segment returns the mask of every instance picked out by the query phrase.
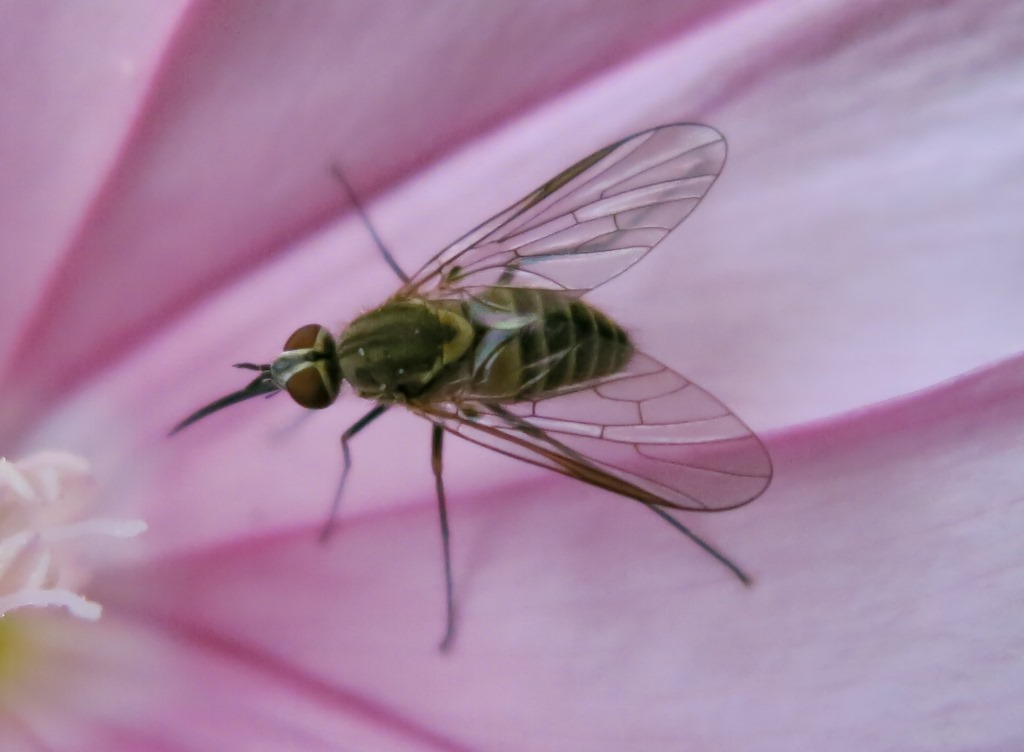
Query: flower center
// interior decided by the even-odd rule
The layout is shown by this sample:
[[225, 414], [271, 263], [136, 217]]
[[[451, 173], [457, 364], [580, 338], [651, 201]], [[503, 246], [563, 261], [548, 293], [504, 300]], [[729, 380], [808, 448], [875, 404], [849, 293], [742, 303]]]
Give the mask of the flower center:
[[30, 658], [32, 647], [28, 631], [15, 616], [0, 617], [0, 696], [2, 696], [5, 687], [15, 683], [17, 677], [24, 668], [31, 662]]
[[13, 653], [10, 644], [18, 645], [17, 626], [6, 614], [23, 607], [62, 606], [73, 615], [87, 619], [98, 619], [101, 606], [77, 592], [87, 579], [89, 553], [97, 553], [96, 537], [133, 537], [145, 529], [145, 523], [137, 520], [86, 518], [85, 511], [94, 498], [95, 482], [85, 461], [73, 455], [55, 452], [44, 452], [16, 462], [0, 459], [0, 623], [7, 630], [0, 634], [0, 674]]

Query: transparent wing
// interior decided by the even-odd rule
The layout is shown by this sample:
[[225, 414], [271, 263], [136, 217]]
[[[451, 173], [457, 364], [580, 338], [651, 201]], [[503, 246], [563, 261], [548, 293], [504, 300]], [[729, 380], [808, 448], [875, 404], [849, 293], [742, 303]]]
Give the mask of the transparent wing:
[[400, 294], [443, 295], [462, 289], [476, 289], [500, 284], [568, 290], [581, 294], [617, 276], [637, 262], [692, 212], [721, 172], [726, 156], [726, 141], [717, 130], [701, 124], [672, 124], [637, 133], [594, 153], [559, 174], [509, 208], [485, 222], [431, 259], [402, 289]]
[[770, 483], [773, 468], [767, 451], [755, 434], [719, 400], [692, 382], [647, 355], [636, 354], [626, 369], [580, 390], [538, 400], [505, 405], [475, 403], [418, 407], [428, 418], [442, 423], [447, 430], [484, 446], [649, 504], [698, 511], [719, 511], [743, 505], [758, 497]]

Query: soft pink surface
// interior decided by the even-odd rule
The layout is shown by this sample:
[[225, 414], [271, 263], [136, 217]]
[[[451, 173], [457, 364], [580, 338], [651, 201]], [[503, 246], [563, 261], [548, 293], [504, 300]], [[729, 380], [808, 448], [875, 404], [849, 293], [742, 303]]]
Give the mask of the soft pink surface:
[[133, 349], [196, 302], [343, 211], [342, 194], [327, 167], [338, 160], [365, 198], [488, 126], [703, 19], [715, 3], [681, 4], [663, 0], [646, 5], [643, 15], [611, 0], [558, 8], [540, 0], [510, 5], [405, 0], [384, 4], [261, 2], [218, 2], [25, 6], [7, 9], [3, 32], [14, 53], [4, 71], [6, 120], [5, 185], [16, 199], [9, 220], [28, 229], [10, 238], [27, 267], [22, 284], [12, 284], [18, 303], [0, 295], [13, 328], [0, 342], [5, 390], [18, 396], [19, 411], [5, 411], [0, 432], [17, 427], [60, 394]]
[[[1010, 748], [1021, 741], [1013, 698], [1022, 694], [1020, 554], [1024, 404], [1022, 231], [1020, 6], [1013, 3], [862, 3], [662, 4], [622, 17], [611, 2], [552, 9], [542, 2], [502, 12], [492, 5], [203, 3], [153, 6], [134, 21], [116, 5], [85, 11], [23, 11], [26, 59], [0, 65], [15, 118], [0, 135], [18, 170], [0, 178], [11, 248], [0, 284], [4, 452], [37, 446], [77, 450], [93, 460], [108, 488], [109, 513], [146, 518], [148, 554], [108, 570], [90, 594], [109, 605], [95, 628], [41, 619], [52, 649], [15, 703], [23, 735], [64, 750], [73, 737], [82, 749], [249, 749], [254, 737], [303, 749], [747, 749]], [[359, 437], [339, 535], [327, 549], [314, 544], [338, 472], [337, 434], [368, 407], [353, 400], [306, 418], [283, 397], [233, 408], [168, 441], [166, 430], [195, 407], [243, 383], [229, 363], [271, 358], [294, 327], [314, 320], [335, 327], [386, 296], [395, 283], [332, 183], [326, 166], [341, 160], [401, 263], [409, 267], [590, 150], [637, 129], [678, 120], [708, 121], [727, 134], [731, 154], [722, 179], [696, 214], [643, 264], [594, 295], [653, 354], [702, 383], [766, 436], [778, 473], [766, 497], [740, 513], [688, 519], [755, 573], [759, 583], [749, 592], [637, 506], [452, 441], [446, 453], [461, 620], [454, 656], [433, 650], [442, 626], [441, 573], [425, 424], [391, 415]], [[987, 365], [952, 384], [904, 396]], [[894, 399], [851, 418], [831, 416]]]
[[[156, 562], [129, 576], [110, 577], [100, 589], [112, 610], [124, 611], [140, 630], [168, 630], [191, 655], [207, 655], [296, 690], [293, 701], [311, 718], [307, 733], [328, 732], [334, 720], [316, 710], [333, 707], [344, 722], [391, 730], [404, 723], [409, 743], [433, 733], [457, 749], [751, 749], [816, 749], [829, 739], [829, 749], [1001, 749], [986, 742], [1019, 740], [1022, 682], [1020, 594], [1024, 419], [1024, 357], [911, 399], [866, 414], [772, 437], [770, 444], [779, 474], [773, 495], [739, 514], [692, 520], [754, 572], [758, 584], [749, 591], [647, 512], [611, 497], [587, 498], [569, 480], [543, 480], [494, 490], [491, 500], [453, 493], [456, 586], [460, 594], [461, 628], [453, 656], [441, 657], [432, 649], [442, 630], [442, 588], [435, 514], [430, 508], [367, 516], [351, 523], [325, 552], [306, 530], [287, 531]], [[228, 700], [211, 688], [226, 706], [254, 704], [285, 722], [293, 710], [264, 707], [262, 698]], [[198, 707], [188, 716], [201, 724], [214, 722], [212, 712]], [[168, 672], [191, 677], [197, 666]]]

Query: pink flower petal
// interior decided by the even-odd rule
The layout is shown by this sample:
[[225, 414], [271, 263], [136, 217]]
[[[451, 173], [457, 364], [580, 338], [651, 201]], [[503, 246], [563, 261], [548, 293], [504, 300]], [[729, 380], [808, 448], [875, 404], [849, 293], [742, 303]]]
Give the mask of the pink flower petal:
[[72, 246], [76, 245], [84, 216], [88, 215], [110, 169], [122, 156], [122, 145], [180, 10], [180, 3], [165, 2], [158, 4], [8, 4], [0, 12], [0, 41], [6, 53], [0, 64], [0, 79], [3, 83], [5, 116], [0, 131], [0, 145], [4, 167], [0, 174], [0, 223], [4, 228], [4, 273], [0, 278], [0, 361], [4, 371], [24, 365], [11, 362], [33, 317], [46, 314], [41, 308], [54, 304], [50, 296]]
[[[14, 54], [7, 75], [18, 83], [7, 111], [28, 110], [9, 139], [18, 167], [0, 187], [18, 198], [7, 227], [29, 225], [14, 236], [25, 244], [27, 284], [15, 286], [17, 304], [4, 301], [11, 340], [0, 340], [0, 380], [5, 394], [17, 393], [21, 412], [2, 416], [10, 431], [69, 388], [124, 354], [228, 279], [243, 275], [347, 208], [328, 166], [340, 161], [364, 198], [479, 131], [699, 19], [713, 5], [657, 0], [638, 13], [615, 2], [560, 7], [536, 0], [511, 6], [488, 4], [452, 8], [415, 4], [371, 9], [343, 3], [310, 3], [301, 9], [262, 3], [244, 8], [217, 3], [165, 4], [127, 14], [118, 5], [13, 14], [5, 27], [20, 40], [43, 40], [24, 52], [35, 65]], [[70, 140], [81, 157], [41, 172]], [[54, 183], [59, 185], [60, 222], [51, 214]], [[63, 110], [39, 94], [57, 88]]]
[[[343, 204], [324, 167], [341, 159], [397, 257], [409, 267], [586, 152], [642, 126], [694, 118], [719, 126], [731, 141], [731, 163], [703, 208], [647, 262], [595, 295], [651, 352], [710, 388], [760, 431], [799, 424], [897, 397], [1023, 350], [1019, 285], [1021, 102], [1016, 4], [737, 4], [655, 51], [529, 113], [524, 108], [601, 66], [606, 45], [569, 45], [563, 16], [480, 13], [488, 32], [470, 36], [446, 14], [395, 30], [389, 16], [280, 15], [271, 4], [241, 16], [230, 5], [189, 5], [145, 92], [130, 139], [113, 166], [63, 200], [59, 239], [39, 230], [24, 233], [57, 269], [30, 264], [5, 360], [3, 434], [25, 446], [60, 446], [88, 452], [108, 487], [106, 515], [146, 517], [148, 554], [112, 567], [94, 594], [116, 618], [92, 632], [43, 635], [56, 669], [35, 671], [9, 712], [34, 746], [211, 748], [227, 736], [327, 748], [357, 732], [356, 748], [544, 748], [570, 740], [588, 748], [835, 748], [837, 736], [852, 749], [952, 744], [965, 748], [1019, 746], [1018, 580], [1022, 361], [1014, 359], [952, 384], [852, 416], [768, 436], [779, 475], [768, 495], [745, 511], [693, 521], [759, 577], [749, 592], [637, 506], [452, 441], [447, 453], [462, 626], [454, 657], [442, 660], [432, 649], [442, 624], [439, 555], [424, 426], [398, 416], [360, 436], [340, 534], [327, 550], [313, 543], [338, 473], [337, 433], [369, 407], [354, 400], [303, 420], [286, 398], [234, 408], [168, 441], [164, 432], [190, 410], [241, 383], [228, 363], [271, 357], [291, 330], [311, 319], [338, 326], [395, 286], [357, 222], [331, 223]], [[523, 116], [476, 142], [468, 139], [512, 111]], [[445, 151], [432, 173], [398, 181]], [[597, 21], [599, 42], [620, 37]], [[580, 59], [563, 79], [559, 63]]]
[[102, 593], [108, 608], [138, 628], [184, 641], [189, 653], [208, 651], [211, 659], [168, 669], [171, 686], [199, 672], [208, 679], [190, 689], [191, 704], [239, 702], [230, 680], [200, 667], [240, 663], [269, 687], [293, 686], [294, 702], [263, 709], [284, 722], [297, 703], [308, 707], [310, 737], [331, 719], [312, 710], [327, 705], [368, 733], [427, 729], [456, 748], [548, 749], [554, 740], [587, 749], [721, 748], [860, 749], [955, 746], [981, 749], [985, 740], [1013, 738], [1019, 727], [1015, 698], [1024, 690], [1019, 602], [1024, 468], [1019, 460], [1024, 414], [1024, 357], [897, 403], [771, 439], [778, 475], [769, 496], [740, 513], [688, 520], [710, 534], [758, 577], [748, 591], [640, 506], [611, 497], [581, 498], [570, 481], [544, 481], [499, 491], [489, 503], [455, 492], [452, 503], [461, 628], [452, 656], [433, 651], [442, 627], [443, 603], [436, 518], [432, 511], [380, 513], [346, 526], [327, 548], [304, 533], [283, 533], [155, 562], [150, 568], [111, 578]]
[[[1007, 25], [991, 24], [979, 40], [960, 36], [956, 6], [940, 14], [894, 18], [838, 12], [831, 20], [800, 10], [755, 9], [696, 33], [453, 155], [434, 170], [370, 207], [375, 220], [400, 261], [411, 268], [477, 221], [504, 206], [582, 154], [636, 128], [699, 113], [729, 134], [732, 158], [704, 206], [642, 264], [596, 293], [593, 298], [635, 331], [642, 346], [718, 395], [757, 429], [794, 424], [904, 394], [1024, 348], [1017, 286], [1020, 184], [1004, 164], [1024, 147], [1012, 134], [1021, 101], [1006, 97], [1004, 81], [1024, 72], [1019, 56], [975, 55], [982, 45], [999, 49]], [[302, 418], [286, 398], [236, 407], [167, 442], [162, 434], [193, 409], [243, 383], [228, 363], [271, 358], [295, 326], [315, 320], [336, 327], [393, 291], [395, 281], [358, 223], [352, 218], [313, 236], [146, 342], [37, 433], [36, 442], [60, 441], [91, 454], [108, 476], [126, 479], [119, 505], [146, 503], [154, 543], [162, 539], [177, 546], [296, 524], [321, 525], [339, 469], [338, 434], [369, 407], [349, 398], [327, 412]], [[388, 416], [359, 438], [345, 513], [416, 499], [430, 502], [425, 433], [406, 418]], [[451, 443], [449, 480], [457, 489], [468, 474], [480, 488], [535, 472]], [[900, 59], [905, 76], [888, 83], [897, 93], [881, 97], [875, 85], [881, 53]], [[953, 183], [946, 154], [970, 155], [958, 162]], [[963, 87], [947, 86], [951, 58]], [[389, 471], [397, 457], [405, 465], [401, 474]], [[816, 46], [810, 31], [834, 42]], [[147, 447], [147, 464], [136, 461], [140, 447]]]

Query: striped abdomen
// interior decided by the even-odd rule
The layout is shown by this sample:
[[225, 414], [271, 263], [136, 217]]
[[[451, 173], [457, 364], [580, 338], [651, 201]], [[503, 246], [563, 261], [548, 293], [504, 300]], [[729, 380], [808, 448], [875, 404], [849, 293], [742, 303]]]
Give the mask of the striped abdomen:
[[476, 339], [464, 362], [471, 370], [462, 388], [478, 397], [504, 401], [534, 399], [621, 370], [633, 355], [633, 347], [625, 331], [605, 315], [582, 301], [557, 291], [507, 287], [489, 289], [485, 294], [464, 304], [464, 312], [476, 331]]

